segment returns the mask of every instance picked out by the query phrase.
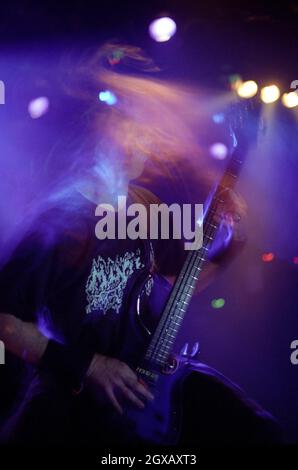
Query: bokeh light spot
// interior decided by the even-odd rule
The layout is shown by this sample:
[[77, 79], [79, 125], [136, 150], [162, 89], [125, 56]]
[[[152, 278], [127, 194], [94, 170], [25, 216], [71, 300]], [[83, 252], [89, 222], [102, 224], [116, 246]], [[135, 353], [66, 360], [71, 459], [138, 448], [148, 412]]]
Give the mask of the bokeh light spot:
[[212, 308], [217, 309], [223, 308], [225, 304], [225, 300], [222, 298], [216, 298], [218, 299], [213, 299], [211, 303]]
[[46, 97], [38, 97], [38, 98], [31, 100], [28, 105], [28, 112], [32, 119], [36, 119], [41, 117], [42, 116], [48, 111], [49, 107], [49, 99]]
[[262, 88], [261, 93], [261, 99], [265, 104], [269, 104], [274, 102], [278, 100], [280, 96], [280, 92], [279, 88], [275, 85], [272, 85]]
[[169, 40], [175, 33], [177, 28], [174, 20], [168, 17], [163, 17], [155, 20], [150, 23], [149, 28], [149, 33], [150, 35], [155, 41], [160, 42], [165, 42]]
[[288, 93], [284, 93], [282, 97], [282, 102], [285, 107], [289, 108], [293, 108], [297, 106], [298, 106], [298, 93], [293, 91], [293, 92]]
[[271, 262], [273, 261], [275, 256], [274, 255], [272, 252], [267, 252], [269, 253], [263, 253], [262, 257], [262, 261], [265, 262]]
[[250, 80], [242, 83], [238, 86], [237, 91], [238, 96], [242, 97], [240, 98], [244, 98], [248, 99], [251, 98], [256, 95], [258, 90], [258, 86], [256, 82], [252, 80]]
[[99, 100], [103, 102], [104, 102], [110, 106], [115, 104], [117, 102], [117, 98], [116, 97], [111, 91], [107, 90], [105, 91], [101, 91], [99, 94]]
[[223, 113], [217, 113], [212, 116], [212, 118], [213, 122], [217, 124], [221, 124], [222, 123], [225, 121], [225, 117]]
[[218, 160], [223, 160], [227, 157], [228, 153], [228, 149], [226, 145], [222, 143], [218, 142], [211, 145], [209, 150], [212, 157]]

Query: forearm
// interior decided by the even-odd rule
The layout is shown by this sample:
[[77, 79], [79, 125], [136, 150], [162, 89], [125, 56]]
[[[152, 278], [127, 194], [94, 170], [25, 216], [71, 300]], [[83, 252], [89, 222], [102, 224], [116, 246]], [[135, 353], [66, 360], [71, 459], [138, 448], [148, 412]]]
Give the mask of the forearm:
[[25, 322], [10, 314], [0, 313], [0, 338], [4, 343], [7, 350], [16, 356], [21, 358], [27, 362], [37, 365], [40, 361], [46, 349], [49, 340], [43, 335], [40, 332], [35, 324], [31, 323]]

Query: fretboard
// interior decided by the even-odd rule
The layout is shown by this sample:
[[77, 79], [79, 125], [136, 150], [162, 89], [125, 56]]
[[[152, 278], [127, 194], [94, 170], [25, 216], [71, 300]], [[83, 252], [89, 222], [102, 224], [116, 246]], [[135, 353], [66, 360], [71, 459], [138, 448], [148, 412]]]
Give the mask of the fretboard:
[[146, 352], [145, 359], [158, 368], [163, 368], [167, 363], [187, 309], [204, 266], [208, 258], [208, 252], [218, 229], [218, 224], [214, 220], [214, 216], [217, 211], [218, 205], [224, 202], [225, 191], [232, 188], [236, 181], [242, 163], [235, 154], [231, 159], [223, 176], [215, 192], [210, 205], [204, 217], [203, 238], [202, 247], [197, 250], [189, 251], [181, 271], [177, 278], [163, 313]]

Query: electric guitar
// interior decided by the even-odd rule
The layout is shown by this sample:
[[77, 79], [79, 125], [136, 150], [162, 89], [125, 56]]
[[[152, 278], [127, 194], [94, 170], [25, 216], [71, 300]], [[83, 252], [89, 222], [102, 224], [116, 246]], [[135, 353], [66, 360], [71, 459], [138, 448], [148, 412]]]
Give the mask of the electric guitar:
[[[109, 414], [109, 421], [115, 434], [119, 433], [118, 443], [131, 444], [146, 443], [166, 445], [179, 443], [184, 430], [184, 387], [190, 375], [199, 371], [202, 374], [213, 375], [241, 397], [246, 401], [244, 393], [238, 387], [216, 371], [193, 359], [199, 349], [196, 343], [191, 354], [173, 355], [173, 347], [195, 289], [207, 259], [209, 249], [219, 228], [215, 218], [219, 205], [225, 202], [225, 196], [235, 185], [248, 147], [256, 138], [259, 128], [259, 111], [252, 100], [244, 104], [238, 102], [232, 104], [228, 112], [228, 119], [234, 149], [227, 166], [204, 216], [203, 241], [201, 248], [189, 252], [173, 287], [163, 277], [146, 272], [139, 276], [131, 295], [127, 317], [123, 329], [123, 344], [120, 344], [118, 358], [129, 365], [136, 373], [139, 380], [149, 387], [155, 398], [152, 402], [148, 402], [144, 409], [140, 410], [132, 406], [124, 407], [125, 413], [120, 417], [116, 412]], [[257, 404], [249, 401], [254, 414], [268, 416]], [[154, 288], [148, 297], [148, 289], [153, 281], [157, 289], [154, 297]], [[249, 125], [244, 126], [249, 115]], [[237, 139], [233, 130], [237, 130]]]
[[[226, 169], [216, 189], [204, 219], [203, 242], [201, 248], [189, 252], [179, 275], [173, 287], [163, 278], [156, 275], [153, 283], [158, 283], [159, 299], [155, 302], [155, 306], [149, 305], [148, 287], [152, 281], [152, 274], [146, 273], [140, 277], [130, 300], [130, 307], [123, 337], [127, 339], [120, 346], [119, 359], [124, 361], [134, 369], [140, 381], [150, 388], [155, 398], [152, 402], [148, 402], [143, 410], [127, 405], [123, 416], [118, 416], [116, 411], [108, 421], [116, 435], [118, 429], [120, 433], [119, 442], [130, 444], [145, 443], [166, 445], [175, 444], [179, 441], [183, 425], [183, 402], [181, 395], [184, 381], [191, 373], [203, 369], [203, 365], [184, 356], [174, 356], [173, 347], [201, 273], [208, 256], [208, 251], [215, 237], [219, 225], [214, 219], [219, 204], [223, 203], [225, 192], [234, 187], [242, 162], [239, 152], [235, 151], [231, 157]], [[198, 345], [195, 345], [194, 350], [191, 356], [195, 355]], [[152, 322], [152, 318], [158, 318], [157, 323]]]

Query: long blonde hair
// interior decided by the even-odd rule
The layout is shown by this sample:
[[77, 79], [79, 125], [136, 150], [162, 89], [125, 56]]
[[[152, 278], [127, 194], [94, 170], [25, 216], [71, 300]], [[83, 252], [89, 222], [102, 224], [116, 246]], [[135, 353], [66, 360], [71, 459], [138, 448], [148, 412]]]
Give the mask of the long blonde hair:
[[[151, 162], [151, 176], [167, 170], [169, 165], [178, 167], [182, 165], [189, 166], [196, 174], [201, 184], [207, 184], [213, 179], [208, 157], [204, 155], [198, 142], [198, 129], [201, 124], [199, 93], [192, 87], [156, 78], [157, 68], [140, 48], [113, 43], [106, 43], [88, 60], [83, 62], [75, 71], [75, 86], [68, 87], [67, 91], [86, 103], [94, 103], [90, 107], [89, 123], [90, 141], [88, 148], [89, 155], [92, 146], [92, 169], [103, 182], [110, 178], [127, 183], [131, 180], [141, 176], [146, 160]], [[109, 90], [115, 95], [117, 102], [112, 107], [99, 102], [96, 96], [102, 90]], [[139, 73], [131, 73], [132, 68], [137, 69]], [[121, 184], [117, 189], [121, 190]]]

